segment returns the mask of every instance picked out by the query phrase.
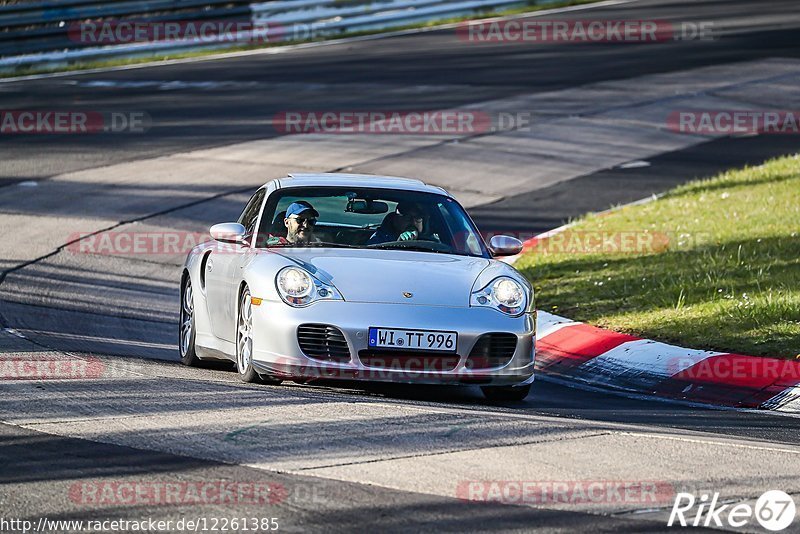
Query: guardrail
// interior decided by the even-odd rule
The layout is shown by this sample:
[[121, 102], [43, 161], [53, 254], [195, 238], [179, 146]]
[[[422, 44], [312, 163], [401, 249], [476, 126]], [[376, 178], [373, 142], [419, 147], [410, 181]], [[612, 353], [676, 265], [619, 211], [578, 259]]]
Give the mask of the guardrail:
[[[83, 23], [95, 21], [135, 21], [160, 22], [184, 20], [201, 20], [215, 18], [222, 20], [251, 20], [250, 2], [245, 0], [147, 0], [112, 2], [108, 0], [66, 0], [62, 2], [29, 2], [0, 6], [0, 57], [30, 55], [43, 52], [60, 52], [91, 47], [92, 43], [84, 43], [69, 33]], [[31, 58], [22, 63], [35, 62], [35, 58]]]
[[[252, 4], [235, 0], [144, 0], [113, 2], [106, 0], [47, 0], [12, 4], [0, 6], [0, 70], [11, 70], [22, 67], [60, 66], [83, 61], [107, 58], [126, 58], [162, 55], [166, 53], [186, 50], [223, 49], [253, 42], [301, 41], [353, 32], [383, 30], [408, 24], [519, 6], [550, 3], [554, 0], [349, 0], [279, 0]], [[99, 27], [110, 35], [122, 27], [142, 29], [143, 39], [138, 38], [117, 45], [112, 38], [99, 43], [84, 38], [86, 27]], [[189, 25], [202, 26], [213, 23], [217, 29], [229, 22], [235, 23], [235, 31], [216, 31], [200, 36], [186, 32]], [[173, 29], [172, 38], [155, 39], [153, 34], [171, 24]]]

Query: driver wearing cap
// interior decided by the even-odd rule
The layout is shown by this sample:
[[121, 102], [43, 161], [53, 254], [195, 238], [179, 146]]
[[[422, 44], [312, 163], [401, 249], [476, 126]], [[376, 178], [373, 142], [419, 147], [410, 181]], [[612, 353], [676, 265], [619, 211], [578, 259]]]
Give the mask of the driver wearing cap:
[[288, 206], [284, 220], [287, 231], [287, 237], [273, 236], [269, 237], [267, 241], [267, 246], [278, 245], [302, 245], [320, 241], [314, 235], [314, 230], [319, 214], [310, 203], [303, 201], [297, 201]]

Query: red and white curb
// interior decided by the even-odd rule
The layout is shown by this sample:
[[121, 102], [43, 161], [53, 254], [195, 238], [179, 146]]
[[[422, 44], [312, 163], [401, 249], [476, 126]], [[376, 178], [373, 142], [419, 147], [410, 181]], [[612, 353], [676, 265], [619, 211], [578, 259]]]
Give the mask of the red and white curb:
[[[539, 310], [537, 318], [536, 372], [541, 376], [565, 380], [573, 384], [679, 401], [728, 407], [772, 410], [800, 413], [800, 360], [787, 360], [684, 348], [603, 329]], [[544, 233], [525, 241], [523, 251], [528, 251], [538, 243], [569, 228], [569, 224]], [[654, 196], [599, 213], [609, 213], [623, 207], [645, 203], [658, 199]], [[505, 260], [511, 265], [518, 259], [519, 255]]]
[[603, 329], [544, 312], [538, 311], [536, 369], [541, 374], [595, 387], [689, 402], [731, 407], [765, 409], [800, 412], [800, 361], [776, 359], [684, 348]]

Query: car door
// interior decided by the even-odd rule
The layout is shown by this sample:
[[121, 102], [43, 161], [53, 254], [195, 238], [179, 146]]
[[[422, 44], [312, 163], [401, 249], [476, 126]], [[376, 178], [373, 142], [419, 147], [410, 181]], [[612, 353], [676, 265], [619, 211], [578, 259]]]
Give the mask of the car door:
[[245, 257], [251, 247], [250, 243], [255, 235], [256, 226], [266, 193], [265, 189], [261, 187], [251, 198], [237, 221], [247, 229], [246, 237], [248, 245], [238, 245], [226, 243], [219, 243], [212, 251], [206, 265], [207, 295], [207, 301], [212, 322], [212, 328], [214, 335], [223, 340], [234, 342], [235, 338], [238, 291], [241, 280], [241, 267]]

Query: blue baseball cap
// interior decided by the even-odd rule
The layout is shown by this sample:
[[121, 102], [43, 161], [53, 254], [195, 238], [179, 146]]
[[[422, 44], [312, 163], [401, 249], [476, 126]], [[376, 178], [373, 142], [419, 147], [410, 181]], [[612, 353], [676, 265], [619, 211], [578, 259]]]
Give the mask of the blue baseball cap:
[[314, 217], [319, 217], [319, 213], [308, 203], [304, 201], [299, 201], [293, 203], [289, 205], [286, 211], [286, 219], [294, 215], [299, 215], [310, 211], [310, 215]]

